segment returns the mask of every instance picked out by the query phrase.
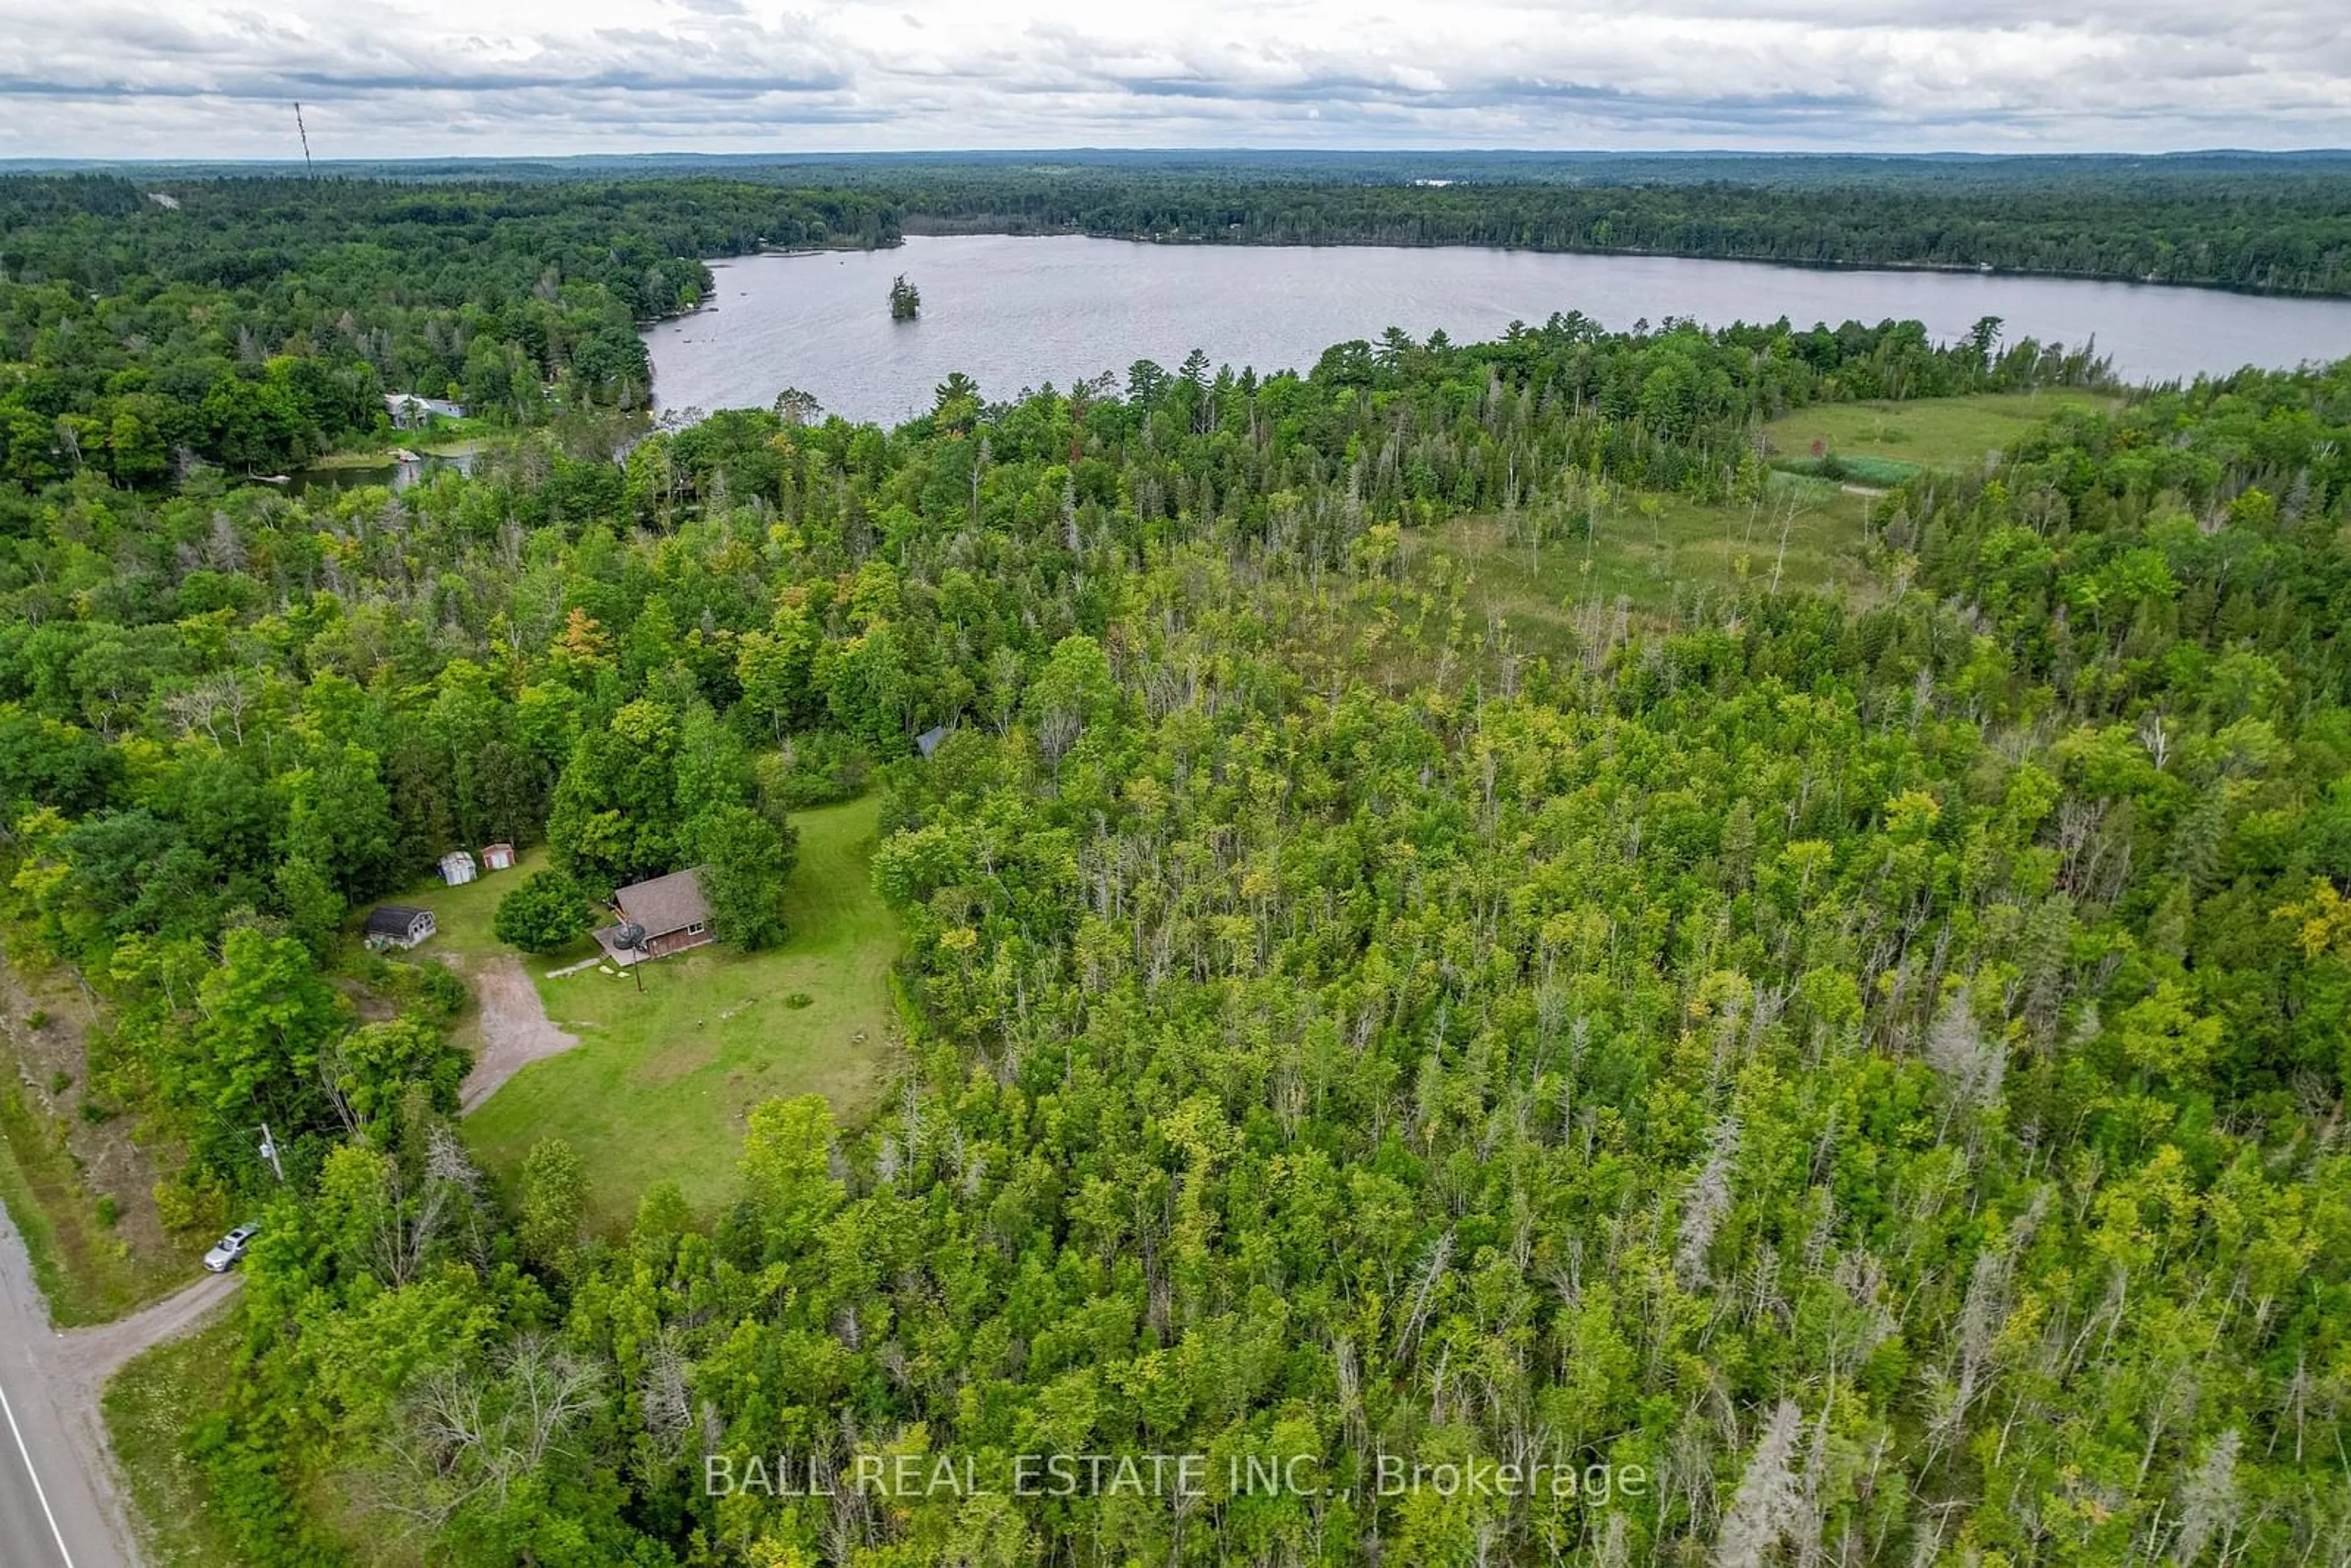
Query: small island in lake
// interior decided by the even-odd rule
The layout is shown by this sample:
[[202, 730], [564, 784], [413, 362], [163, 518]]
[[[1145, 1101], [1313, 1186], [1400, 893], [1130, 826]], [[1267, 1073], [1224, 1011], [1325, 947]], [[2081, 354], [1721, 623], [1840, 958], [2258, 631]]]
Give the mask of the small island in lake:
[[906, 321], [915, 319], [918, 316], [921, 306], [920, 291], [902, 274], [894, 277], [889, 292], [890, 311], [893, 321]]

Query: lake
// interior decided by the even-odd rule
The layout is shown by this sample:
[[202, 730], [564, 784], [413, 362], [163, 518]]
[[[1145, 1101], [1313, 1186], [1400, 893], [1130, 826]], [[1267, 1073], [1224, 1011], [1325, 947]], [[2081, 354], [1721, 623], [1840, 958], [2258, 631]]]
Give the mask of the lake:
[[[1326, 346], [1398, 326], [1420, 339], [1440, 326], [1458, 342], [1496, 338], [1514, 318], [1532, 324], [1575, 308], [1614, 330], [1674, 315], [1707, 322], [1919, 319], [1939, 340], [1956, 338], [1986, 314], [2004, 318], [2006, 338], [2075, 343], [2089, 336], [2130, 382], [2351, 356], [2351, 303], [1995, 274], [1808, 269], [1740, 262], [1451, 248], [1182, 246], [1071, 236], [914, 236], [894, 250], [743, 257], [716, 263], [712, 305], [647, 331], [661, 409], [768, 406], [780, 389], [795, 385], [851, 419], [893, 422], [930, 408], [936, 382], [960, 369], [997, 400], [1050, 381], [1058, 386], [1147, 357], [1173, 369], [1196, 345], [1215, 362], [1271, 370], [1309, 368]], [[911, 324], [888, 319], [886, 290], [900, 272], [920, 287], [923, 314]]]

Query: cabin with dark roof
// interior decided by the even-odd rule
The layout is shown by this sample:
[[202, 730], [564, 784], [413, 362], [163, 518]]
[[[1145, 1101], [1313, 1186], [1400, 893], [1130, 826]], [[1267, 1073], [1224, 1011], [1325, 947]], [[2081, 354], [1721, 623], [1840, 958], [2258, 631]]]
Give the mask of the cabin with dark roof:
[[380, 950], [386, 947], [412, 948], [434, 935], [437, 925], [435, 915], [430, 910], [402, 905], [386, 904], [377, 906], [369, 915], [363, 931], [363, 940], [368, 948]]
[[662, 957], [714, 941], [708, 906], [698, 881], [696, 868], [690, 868], [617, 890], [613, 901], [622, 919], [620, 925], [596, 932], [596, 940], [614, 960], [625, 965], [644, 957]]

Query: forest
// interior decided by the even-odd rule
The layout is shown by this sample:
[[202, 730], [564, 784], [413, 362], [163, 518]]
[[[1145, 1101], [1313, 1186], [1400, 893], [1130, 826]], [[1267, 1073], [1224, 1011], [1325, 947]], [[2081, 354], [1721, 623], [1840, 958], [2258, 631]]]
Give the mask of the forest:
[[[2351, 295], [2351, 155], [2212, 152], [2158, 156], [1904, 156], [1686, 153], [1128, 152], [1084, 149], [1042, 152], [587, 157], [549, 161], [356, 162], [332, 164], [340, 189], [371, 183], [532, 188], [517, 204], [536, 211], [564, 186], [643, 187], [769, 185], [836, 204], [795, 243], [888, 243], [893, 213], [925, 232], [1074, 233], [1176, 243], [1505, 246], [1547, 251], [1667, 255], [1814, 266], [1977, 268], [2318, 296]], [[211, 184], [250, 167], [149, 165], [127, 178]], [[758, 219], [775, 240], [793, 232], [790, 218]]]
[[[1606, 330], [1570, 314], [1478, 344], [1390, 332], [1276, 375], [1192, 359], [1007, 399], [958, 375], [897, 429], [735, 410], [612, 450], [613, 382], [528, 361], [547, 403], [466, 476], [298, 497], [204, 464], [177, 477], [84, 462], [11, 468], [0, 503], [0, 931], [16, 969], [92, 998], [78, 1097], [158, 1153], [153, 1209], [175, 1237], [262, 1221], [208, 1391], [168, 1436], [197, 1500], [179, 1525], [235, 1564], [1418, 1564], [2323, 1563], [2351, 1555], [2351, 1163], [2342, 1128], [2351, 990], [2351, 363], [2123, 395], [2094, 360], [1899, 323]], [[580, 1151], [553, 1137], [493, 1166], [458, 1115], [465, 986], [437, 962], [361, 951], [354, 922], [454, 847], [509, 839], [591, 894], [696, 857], [726, 870], [751, 946], [802, 817], [875, 781], [872, 883], [903, 933], [887, 1097], [860, 1115], [788, 1093], [751, 1112], [725, 1201], [653, 1180], [617, 1221], [588, 1213]], [[449, 213], [480, 288], [519, 287], [512, 318], [420, 275], [393, 237], [348, 256], [263, 183], [231, 199], [321, 272], [229, 274], [225, 247], [167, 279], [133, 186], [7, 184], [16, 223], [107, 243], [9, 254], [11, 407], [134, 397], [176, 365], [262, 390], [278, 360], [388, 372], [331, 322], [349, 311], [406, 380], [493, 343], [588, 341], [695, 287], [649, 260], [726, 222], [876, 244], [911, 206], [711, 191], [668, 204], [570, 186], [352, 195]], [[1518, 626], [1424, 542], [1451, 518], [1491, 517], [1512, 550], [1589, 554], [1654, 503], [1763, 507], [1785, 476], [1763, 424], [1808, 406], [2085, 389], [2100, 392], [1962, 470], [1923, 469], [1872, 496], [1855, 591], [1789, 587], [1761, 560], [1726, 591], [1575, 601], [1572, 622]], [[1206, 1455], [1203, 1492], [1019, 1494], [1002, 1479], [1029, 1454]], [[912, 1495], [711, 1487], [778, 1455], [831, 1483], [874, 1455], [967, 1467], [993, 1485]], [[1639, 1474], [1638, 1491], [1383, 1492], [1386, 1461]], [[481, 214], [512, 199], [558, 233], [609, 201], [664, 238], [551, 264]], [[1314, 1487], [1237, 1489], [1231, 1466], [1306, 1455]]]
[[1484, 246], [1549, 251], [1664, 255], [1820, 266], [1977, 268], [2314, 295], [2351, 294], [2351, 161], [2334, 159], [2127, 159], [1609, 158], [1424, 154], [1306, 161], [994, 163], [960, 161], [789, 167], [790, 177], [850, 181], [886, 193], [924, 230], [1064, 232], [1176, 242], [1280, 245]]
[[0, 177], [0, 477], [27, 486], [89, 468], [136, 486], [183, 476], [197, 462], [247, 475], [280, 472], [380, 430], [385, 392], [452, 400], [496, 425], [529, 425], [563, 405], [642, 406], [652, 379], [637, 325], [695, 306], [711, 287], [702, 258], [761, 249], [890, 245], [898, 232], [888, 203], [859, 192], [799, 192], [727, 182], [474, 185], [221, 178], [154, 192], [119, 176]]

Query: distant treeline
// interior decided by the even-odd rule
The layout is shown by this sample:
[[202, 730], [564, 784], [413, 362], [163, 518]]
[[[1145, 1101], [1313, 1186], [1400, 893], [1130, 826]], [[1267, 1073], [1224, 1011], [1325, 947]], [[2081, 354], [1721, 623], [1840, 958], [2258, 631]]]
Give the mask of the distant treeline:
[[[1081, 151], [782, 158], [664, 155], [548, 161], [375, 162], [336, 165], [350, 179], [587, 184], [611, 180], [729, 182], [867, 193], [900, 208], [915, 227], [937, 231], [1070, 232], [1172, 241], [1265, 244], [1468, 245], [1850, 266], [1981, 268], [2314, 295], [2351, 295], [2351, 152], [2023, 157], [1645, 153]], [[235, 165], [141, 170], [143, 179], [235, 172]]]
[[1627, 177], [1604, 166], [1593, 173], [1610, 183], [1546, 183], [1524, 174], [1432, 185], [1368, 167], [1353, 178], [1311, 181], [1245, 170], [1082, 168], [1063, 170], [963, 163], [793, 172], [861, 179], [893, 197], [918, 227], [1050, 232], [1213, 243], [1504, 246], [1544, 251], [1651, 254], [1831, 266], [1980, 268], [2316, 295], [2351, 295], [2351, 165], [2330, 162], [2151, 166], [2116, 160], [2079, 167], [2042, 160], [2027, 165], [1769, 160], [1662, 166]]
[[761, 183], [673, 177], [660, 182], [510, 184], [393, 183], [364, 179], [234, 178], [187, 182], [89, 175], [0, 178], [0, 474], [30, 484], [90, 465], [133, 483], [152, 480], [193, 458], [244, 468], [282, 468], [371, 429], [384, 418], [383, 392], [454, 399], [498, 423], [532, 423], [549, 406], [641, 403], [651, 382], [638, 323], [695, 305], [710, 286], [701, 257], [778, 246], [870, 246], [895, 242], [899, 229], [887, 196], [869, 191], [804, 192]]

